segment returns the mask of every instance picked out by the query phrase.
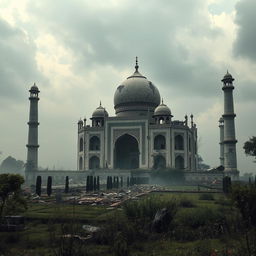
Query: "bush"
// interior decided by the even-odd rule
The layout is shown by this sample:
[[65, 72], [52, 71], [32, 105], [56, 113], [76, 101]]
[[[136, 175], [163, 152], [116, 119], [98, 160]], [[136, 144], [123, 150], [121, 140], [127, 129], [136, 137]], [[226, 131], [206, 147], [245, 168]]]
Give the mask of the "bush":
[[172, 199], [166, 200], [162, 199], [162, 200], [158, 198], [160, 197], [151, 196], [144, 199], [142, 199], [138, 201], [130, 201], [125, 203], [123, 207], [125, 213], [128, 218], [129, 219], [134, 220], [137, 224], [139, 226], [145, 227], [145, 225], [149, 225], [154, 218], [157, 211], [166, 208], [170, 217], [170, 223], [171, 223], [177, 211], [177, 204], [176, 200]]
[[184, 241], [188, 240], [192, 240], [208, 238], [213, 238], [221, 234], [223, 234], [226, 229], [227, 222], [221, 211], [215, 210], [208, 208], [201, 207], [201, 208], [184, 209], [179, 212], [174, 222], [174, 235], [175, 239]]
[[127, 242], [125, 238], [122, 234], [121, 232], [118, 232], [115, 238], [114, 243], [114, 254], [117, 256], [128, 256], [128, 249]]
[[213, 194], [205, 193], [204, 194], [200, 194], [199, 199], [200, 200], [215, 200], [215, 199]]
[[20, 236], [19, 232], [15, 232], [15, 233], [8, 234], [5, 239], [5, 241], [7, 244], [10, 243], [15, 243], [19, 242], [20, 238]]
[[196, 206], [194, 202], [193, 201], [188, 199], [189, 198], [183, 197], [182, 197], [179, 202], [179, 206], [185, 208], [191, 208]]
[[216, 220], [224, 218], [220, 212], [213, 210], [209, 208], [203, 207], [199, 207], [201, 208], [194, 208], [180, 212], [179, 216], [177, 216], [178, 220], [181, 225], [193, 228], [198, 228], [201, 226], [203, 226], [214, 223]]
[[247, 185], [234, 185], [236, 186], [232, 186], [231, 194], [231, 198], [235, 205], [239, 210], [241, 214], [246, 225], [251, 226], [252, 224], [255, 228], [256, 226], [256, 203], [255, 205], [256, 197], [256, 188], [255, 186]]
[[215, 204], [218, 204], [222, 206], [231, 206], [231, 201], [227, 198], [223, 196], [222, 196], [220, 197], [218, 198], [220, 199], [215, 200]]
[[136, 239], [136, 237], [139, 237], [139, 230], [135, 228], [134, 223], [130, 222], [125, 216], [115, 215], [114, 217], [111, 215], [104, 226], [102, 228], [101, 226], [101, 231], [96, 233], [94, 237], [95, 242], [99, 244], [106, 244], [114, 246], [117, 246], [117, 244], [115, 245], [115, 240], [117, 239], [116, 234], [121, 233], [120, 240], [125, 241], [128, 245], [133, 243]]

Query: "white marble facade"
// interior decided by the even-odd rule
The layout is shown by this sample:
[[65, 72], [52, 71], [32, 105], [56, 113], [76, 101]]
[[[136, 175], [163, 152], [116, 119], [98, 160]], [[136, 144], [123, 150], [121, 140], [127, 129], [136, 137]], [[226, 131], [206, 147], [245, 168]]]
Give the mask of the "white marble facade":
[[172, 168], [195, 171], [197, 168], [197, 128], [193, 121], [193, 115], [191, 115], [189, 123], [186, 115], [182, 121], [172, 120], [173, 116], [169, 107], [161, 101], [160, 94], [156, 86], [144, 76], [139, 73], [137, 61], [134, 74], [127, 78], [122, 84], [118, 86], [114, 96], [114, 105], [116, 116], [109, 117], [108, 113], [105, 108], [100, 105], [93, 113], [91, 118], [91, 125], [87, 125], [86, 120], [79, 120], [78, 125], [77, 162], [77, 169], [81, 171], [96, 169], [151, 169]]

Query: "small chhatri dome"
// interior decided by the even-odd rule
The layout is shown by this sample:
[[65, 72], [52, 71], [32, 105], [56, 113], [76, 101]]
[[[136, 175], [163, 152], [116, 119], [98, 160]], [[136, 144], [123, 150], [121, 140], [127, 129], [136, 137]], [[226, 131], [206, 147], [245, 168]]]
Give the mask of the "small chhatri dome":
[[78, 124], [83, 124], [83, 121], [80, 119], [78, 122]]
[[93, 111], [92, 118], [101, 118], [108, 117], [108, 113], [104, 107], [102, 107], [101, 102], [100, 103], [99, 108], [98, 106], [94, 112]]
[[133, 115], [136, 113], [138, 114], [144, 112], [146, 113], [149, 110], [153, 111], [160, 103], [160, 95], [158, 90], [156, 86], [138, 71], [139, 68], [137, 56], [136, 59], [135, 72], [117, 87], [114, 97], [114, 106], [117, 115], [121, 114], [122, 115]]
[[35, 83], [34, 83], [32, 87], [30, 88], [30, 92], [39, 92], [39, 90]]
[[154, 116], [172, 116], [171, 111], [169, 107], [163, 103], [163, 99], [162, 98], [162, 103], [157, 107], [156, 108], [154, 112]]
[[230, 73], [229, 73], [227, 69], [227, 72], [224, 76], [222, 80], [222, 82], [230, 81], [234, 81], [234, 79]]
[[223, 123], [224, 121], [223, 117], [220, 117], [219, 122], [219, 123]]

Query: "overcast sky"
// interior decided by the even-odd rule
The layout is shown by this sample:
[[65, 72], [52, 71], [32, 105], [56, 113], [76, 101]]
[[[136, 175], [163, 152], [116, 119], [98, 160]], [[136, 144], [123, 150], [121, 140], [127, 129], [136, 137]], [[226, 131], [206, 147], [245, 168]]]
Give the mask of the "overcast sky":
[[235, 79], [234, 84], [235, 88], [234, 93], [236, 120], [238, 167], [241, 172], [256, 172], [256, 165], [251, 157], [244, 156], [243, 143], [251, 136], [256, 136], [255, 100], [256, 94], [256, 0], [250, 0], [109, 0], [45, 0], [41, 1], [23, 0], [0, 0], [0, 125], [1, 129], [0, 146], [0, 162], [8, 155], [26, 161], [27, 125], [29, 108], [28, 91], [35, 81], [40, 90], [39, 113], [39, 166], [53, 168], [76, 169], [77, 121], [85, 116], [89, 119], [101, 100], [110, 115], [114, 115], [113, 96], [118, 85], [134, 72], [135, 56], [139, 57], [140, 72], [157, 86], [164, 101], [170, 107], [175, 120], [183, 120], [185, 114], [193, 114], [198, 127], [199, 143], [199, 152], [206, 163], [215, 166], [219, 164], [219, 134], [218, 121], [223, 112], [223, 96], [221, 80], [228, 69]]

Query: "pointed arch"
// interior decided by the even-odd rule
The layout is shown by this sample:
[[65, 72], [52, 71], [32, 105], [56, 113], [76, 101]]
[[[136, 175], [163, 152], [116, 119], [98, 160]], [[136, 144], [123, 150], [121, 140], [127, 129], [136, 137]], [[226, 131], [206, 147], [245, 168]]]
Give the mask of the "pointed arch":
[[95, 156], [92, 156], [89, 160], [89, 169], [99, 169], [100, 167], [100, 161], [99, 157]]
[[184, 150], [184, 139], [182, 135], [176, 135], [175, 138], [175, 150]]
[[89, 143], [89, 147], [90, 151], [99, 151], [100, 149], [100, 140], [98, 136], [93, 136], [92, 138], [91, 136]]
[[175, 159], [175, 168], [178, 169], [184, 169], [184, 158], [183, 157], [179, 155], [179, 157], [178, 155]]
[[79, 150], [80, 152], [83, 151], [83, 138], [80, 138], [79, 143]]
[[157, 135], [156, 137], [155, 135], [154, 142], [154, 149], [157, 150], [161, 150], [166, 149], [166, 141], [165, 136], [161, 135]]
[[114, 158], [114, 164], [115, 168], [126, 169], [134, 169], [139, 168], [139, 145], [137, 139], [133, 136], [129, 134], [124, 134], [117, 139], [115, 143]]
[[154, 169], [165, 169], [166, 167], [166, 161], [165, 157], [161, 155], [158, 155], [154, 157]]

